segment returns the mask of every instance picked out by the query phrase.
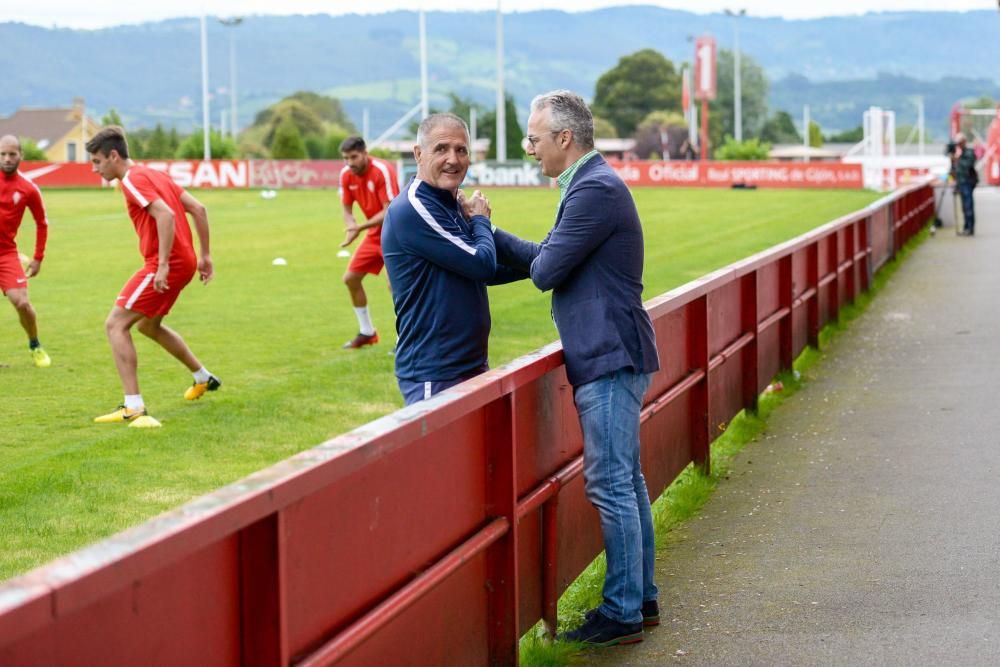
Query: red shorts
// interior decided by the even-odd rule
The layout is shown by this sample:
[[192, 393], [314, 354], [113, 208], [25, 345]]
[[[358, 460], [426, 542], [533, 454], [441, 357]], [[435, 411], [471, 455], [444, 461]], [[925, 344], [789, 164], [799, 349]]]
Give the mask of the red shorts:
[[348, 270], [354, 273], [366, 273], [376, 275], [380, 273], [384, 265], [380, 237], [382, 227], [369, 228], [348, 265]]
[[193, 279], [198, 267], [187, 264], [171, 265], [167, 278], [169, 288], [164, 292], [157, 292], [154, 288], [155, 267], [144, 267], [133, 275], [123, 288], [114, 305], [142, 314], [151, 318], [162, 317], [167, 315], [183, 289]]
[[19, 255], [16, 251], [0, 254], [0, 290], [4, 295], [8, 290], [15, 289], [26, 289], [28, 285], [27, 279], [22, 267]]

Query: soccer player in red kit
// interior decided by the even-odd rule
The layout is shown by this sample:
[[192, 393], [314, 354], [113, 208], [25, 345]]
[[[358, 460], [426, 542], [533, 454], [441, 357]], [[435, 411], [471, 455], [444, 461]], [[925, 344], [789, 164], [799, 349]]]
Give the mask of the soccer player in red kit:
[[[39, 273], [47, 239], [48, 226], [40, 192], [37, 186], [17, 171], [22, 158], [22, 151], [18, 138], [12, 135], [0, 137], [0, 216], [0, 291], [6, 296], [17, 311], [21, 324], [29, 338], [29, 348], [36, 367], [49, 367], [52, 360], [42, 347], [38, 338], [36, 313], [28, 297], [28, 280]], [[16, 236], [26, 208], [30, 208], [36, 224], [36, 235], [34, 256], [24, 271], [16, 245]]]
[[[370, 156], [367, 152], [365, 141], [360, 137], [355, 136], [346, 138], [340, 145], [341, 154], [347, 164], [342, 170], [340, 176], [340, 191], [346, 230], [345, 240], [340, 247], [348, 247], [363, 230], [367, 230], [342, 279], [348, 289], [359, 325], [359, 334], [342, 346], [346, 349], [358, 348], [377, 343], [379, 339], [370, 317], [367, 297], [361, 282], [366, 274], [378, 275], [384, 266], [381, 248], [381, 226], [389, 203], [398, 193], [398, 182], [394, 168], [387, 162]], [[357, 202], [366, 219], [364, 223], [358, 223], [353, 214], [353, 204]]]
[[[130, 159], [124, 129], [110, 125], [97, 133], [86, 145], [94, 171], [108, 181], [120, 180], [128, 212], [139, 238], [139, 249], [145, 261], [144, 266], [126, 283], [108, 317], [105, 326], [125, 395], [123, 404], [114, 412], [95, 418], [98, 423], [129, 422], [129, 427], [157, 427], [161, 424], [148, 414], [138, 386], [136, 352], [130, 331], [135, 324], [141, 333], [153, 340], [192, 371], [195, 383], [184, 393], [185, 399], [194, 400], [219, 388], [221, 382], [202, 365], [180, 335], [162, 323], [182, 290], [197, 273], [205, 284], [213, 278], [213, 267], [209, 249], [209, 228], [206, 208], [191, 195], [178, 186], [164, 173], [136, 164]], [[186, 216], [192, 215], [199, 240], [200, 257], [196, 258], [190, 226]]]

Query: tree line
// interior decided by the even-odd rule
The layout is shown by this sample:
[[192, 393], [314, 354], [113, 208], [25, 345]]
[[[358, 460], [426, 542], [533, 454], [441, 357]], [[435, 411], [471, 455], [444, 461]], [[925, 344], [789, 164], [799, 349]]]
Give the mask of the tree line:
[[[634, 138], [634, 155], [640, 159], [691, 158], [690, 138], [699, 128], [688, 128], [681, 107], [681, 70], [657, 50], [646, 48], [625, 56], [597, 79], [592, 102], [596, 138]], [[251, 125], [236, 138], [210, 130], [210, 145], [213, 158], [340, 159], [339, 145], [347, 136], [359, 134], [337, 98], [300, 90], [259, 112]], [[804, 141], [791, 115], [783, 110], [768, 110], [769, 82], [762, 67], [749, 55], [741, 54], [742, 143], [734, 141], [734, 53], [722, 48], [717, 55], [717, 97], [709, 103], [709, 141], [714, 159], [766, 159], [773, 144], [800, 144]], [[187, 135], [158, 124], [154, 127], [129, 131], [131, 155], [140, 159], [197, 159], [203, 156], [203, 134], [199, 128]], [[496, 110], [451, 92], [445, 108], [435, 108], [431, 111], [448, 111], [469, 120], [475, 110], [477, 137], [489, 139], [488, 160], [496, 157]], [[525, 158], [520, 141], [523, 135], [514, 98], [508, 94], [505, 101], [509, 158]], [[858, 142], [863, 134], [861, 126], [825, 137], [815, 120], [808, 126], [808, 144], [819, 147], [825, 142]], [[24, 142], [25, 159], [45, 159], [43, 152], [30, 141]], [[897, 141], [913, 140], [914, 127], [898, 126]], [[123, 124], [113, 109], [101, 119], [103, 124]], [[991, 98], [976, 101], [982, 106], [992, 105]], [[415, 136], [417, 122], [410, 124], [410, 134]], [[376, 154], [391, 157], [387, 152], [375, 150]]]

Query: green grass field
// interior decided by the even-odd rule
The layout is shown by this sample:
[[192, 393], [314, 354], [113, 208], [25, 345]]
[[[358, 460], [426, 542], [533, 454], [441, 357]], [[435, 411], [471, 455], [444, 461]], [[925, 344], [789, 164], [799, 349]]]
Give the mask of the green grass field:
[[[358, 351], [342, 351], [339, 346], [356, 333], [356, 322], [340, 278], [348, 260], [335, 257], [343, 231], [336, 196], [332, 191], [282, 191], [275, 200], [264, 200], [254, 191], [203, 191], [195, 194], [209, 206], [217, 277], [210, 285], [190, 284], [167, 320], [225, 385], [220, 391], [190, 404], [181, 397], [192, 378], [181, 365], [137, 333], [141, 388], [150, 412], [163, 422], [163, 429], [141, 430], [91, 423], [92, 418], [118, 406], [122, 394], [102, 325], [122, 283], [140, 266], [137, 242], [119, 192], [105, 191], [45, 191], [51, 227], [46, 261], [30, 289], [39, 317], [41, 339], [54, 361], [50, 369], [35, 369], [12, 307], [0, 306], [0, 377], [6, 396], [0, 431], [0, 581], [132, 525], [400, 407], [389, 350], [394, 339], [391, 301], [383, 276], [365, 280], [372, 312], [383, 343]], [[635, 194], [646, 232], [646, 299], [872, 202], [878, 195], [865, 191], [747, 191], [637, 188]], [[497, 366], [557, 339], [549, 313], [549, 298], [524, 282], [490, 289], [494, 328], [490, 342], [490, 364]], [[551, 225], [557, 190], [490, 190], [495, 223], [528, 238], [540, 240]], [[19, 240], [22, 252], [32, 252], [34, 228], [28, 215]], [[271, 266], [272, 259], [286, 257], [288, 266]]]

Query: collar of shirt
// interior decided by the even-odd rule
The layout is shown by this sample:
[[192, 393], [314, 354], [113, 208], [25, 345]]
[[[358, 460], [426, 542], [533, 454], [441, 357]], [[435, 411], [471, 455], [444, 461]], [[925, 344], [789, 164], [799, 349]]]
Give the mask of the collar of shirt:
[[459, 204], [455, 195], [452, 191], [445, 189], [438, 188], [421, 179], [414, 177], [414, 180], [417, 184], [418, 191], [436, 200], [458, 220], [461, 224], [468, 225], [469, 221], [465, 220], [464, 212]]
[[575, 162], [557, 177], [557, 181], [560, 191], [560, 205], [564, 198], [570, 184], [574, 176], [578, 169], [595, 156], [599, 154], [596, 149], [592, 149], [591, 151], [582, 156]]
[[418, 188], [422, 188], [429, 194], [443, 203], [450, 207], [457, 207], [457, 200], [455, 195], [452, 191], [435, 187], [428, 182], [414, 176], [414, 180], [418, 183]]

